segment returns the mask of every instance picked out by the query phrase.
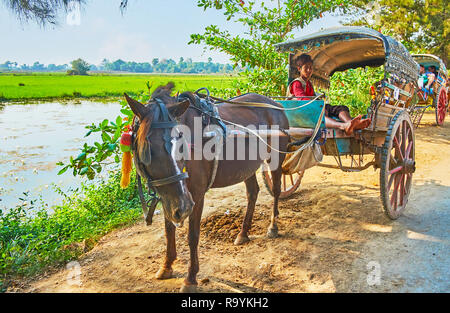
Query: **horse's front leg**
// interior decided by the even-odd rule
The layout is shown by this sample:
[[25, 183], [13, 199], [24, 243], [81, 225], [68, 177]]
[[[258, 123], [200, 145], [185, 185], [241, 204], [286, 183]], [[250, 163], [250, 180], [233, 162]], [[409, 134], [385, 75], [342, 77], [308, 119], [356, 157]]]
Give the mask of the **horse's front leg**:
[[204, 195], [199, 199], [194, 200], [195, 203], [194, 208], [192, 213], [189, 217], [189, 227], [188, 240], [190, 251], [190, 260], [188, 268], [188, 274], [181, 289], [181, 292], [196, 292], [198, 283], [197, 282], [196, 277], [199, 270], [198, 249], [199, 238], [200, 234], [200, 224], [204, 202]]
[[165, 260], [163, 265], [157, 273], [156, 276], [157, 279], [167, 279], [172, 277], [173, 272], [172, 265], [175, 260], [177, 255], [176, 251], [175, 232], [175, 227], [172, 222], [165, 219], [165, 229], [166, 241], [167, 247]]

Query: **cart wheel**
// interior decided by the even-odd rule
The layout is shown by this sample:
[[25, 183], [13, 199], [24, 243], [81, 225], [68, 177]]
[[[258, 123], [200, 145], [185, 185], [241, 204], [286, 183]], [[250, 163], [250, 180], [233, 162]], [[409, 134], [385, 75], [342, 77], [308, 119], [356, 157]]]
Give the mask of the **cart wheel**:
[[444, 87], [445, 86], [441, 86], [438, 91], [436, 96], [433, 102], [433, 106], [435, 107], [436, 121], [437, 125], [442, 126], [444, 122], [446, 114], [448, 101], [447, 97], [447, 93]]
[[380, 182], [381, 200], [386, 214], [392, 219], [397, 219], [406, 207], [412, 184], [412, 176], [415, 170], [415, 138], [413, 125], [408, 114], [404, 111], [400, 111], [394, 117], [389, 126], [381, 154], [381, 163]]
[[[281, 181], [281, 191], [279, 199], [285, 199], [290, 197], [297, 190], [301, 183], [302, 178], [304, 174], [304, 171], [299, 171], [299, 172], [289, 175], [282, 174]], [[273, 195], [272, 189], [273, 185], [271, 174], [271, 172], [265, 168], [262, 172], [263, 179], [266, 187], [270, 194]]]

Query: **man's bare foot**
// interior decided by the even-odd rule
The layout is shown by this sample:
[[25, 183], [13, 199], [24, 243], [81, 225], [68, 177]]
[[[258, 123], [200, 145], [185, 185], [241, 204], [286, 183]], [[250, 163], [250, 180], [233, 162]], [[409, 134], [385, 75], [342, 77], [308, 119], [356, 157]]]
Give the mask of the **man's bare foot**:
[[354, 130], [359, 130], [367, 128], [370, 124], [371, 123], [371, 119], [369, 118], [365, 119], [360, 120], [360, 122], [355, 126]]
[[355, 126], [359, 124], [362, 117], [363, 116], [359, 115], [353, 119], [349, 122], [348, 121], [348, 125], [344, 130], [346, 135], [350, 135], [352, 134], [354, 129], [355, 129]]

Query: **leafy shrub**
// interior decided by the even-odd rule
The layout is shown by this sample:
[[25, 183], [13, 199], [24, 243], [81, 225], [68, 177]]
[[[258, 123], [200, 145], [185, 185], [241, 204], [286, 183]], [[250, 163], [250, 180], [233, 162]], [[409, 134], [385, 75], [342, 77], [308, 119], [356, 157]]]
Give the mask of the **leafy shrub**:
[[[120, 189], [120, 172], [112, 174], [108, 180], [100, 181], [96, 184], [82, 185], [81, 190], [71, 195], [66, 195], [62, 205], [54, 207], [51, 214], [47, 205], [36, 201], [30, 201], [4, 212], [0, 212], [0, 289], [6, 289], [9, 279], [35, 274], [47, 266], [61, 264], [75, 258], [92, 247], [95, 242], [102, 236], [113, 229], [136, 221], [141, 217], [140, 202], [134, 187]], [[132, 187], [136, 175], [132, 174]]]
[[330, 81], [331, 85], [328, 94], [331, 105], [346, 105], [350, 110], [351, 115], [354, 116], [360, 114], [365, 114], [370, 104], [371, 97], [370, 94], [370, 86], [384, 77], [384, 68], [382, 67], [372, 68], [368, 67], [366, 68], [350, 69], [344, 72], [335, 72]]

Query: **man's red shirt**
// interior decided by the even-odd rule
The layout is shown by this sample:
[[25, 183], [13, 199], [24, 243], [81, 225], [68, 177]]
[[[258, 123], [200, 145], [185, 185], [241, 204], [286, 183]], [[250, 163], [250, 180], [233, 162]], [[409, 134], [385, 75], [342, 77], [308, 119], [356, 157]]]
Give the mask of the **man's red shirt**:
[[305, 87], [303, 87], [303, 85], [300, 81], [296, 80], [295, 79], [290, 86], [290, 93], [296, 97], [297, 97], [297, 100], [308, 100], [311, 98], [303, 98], [306, 97], [310, 97], [315, 95], [315, 93], [312, 85], [310, 81], [306, 81]]

